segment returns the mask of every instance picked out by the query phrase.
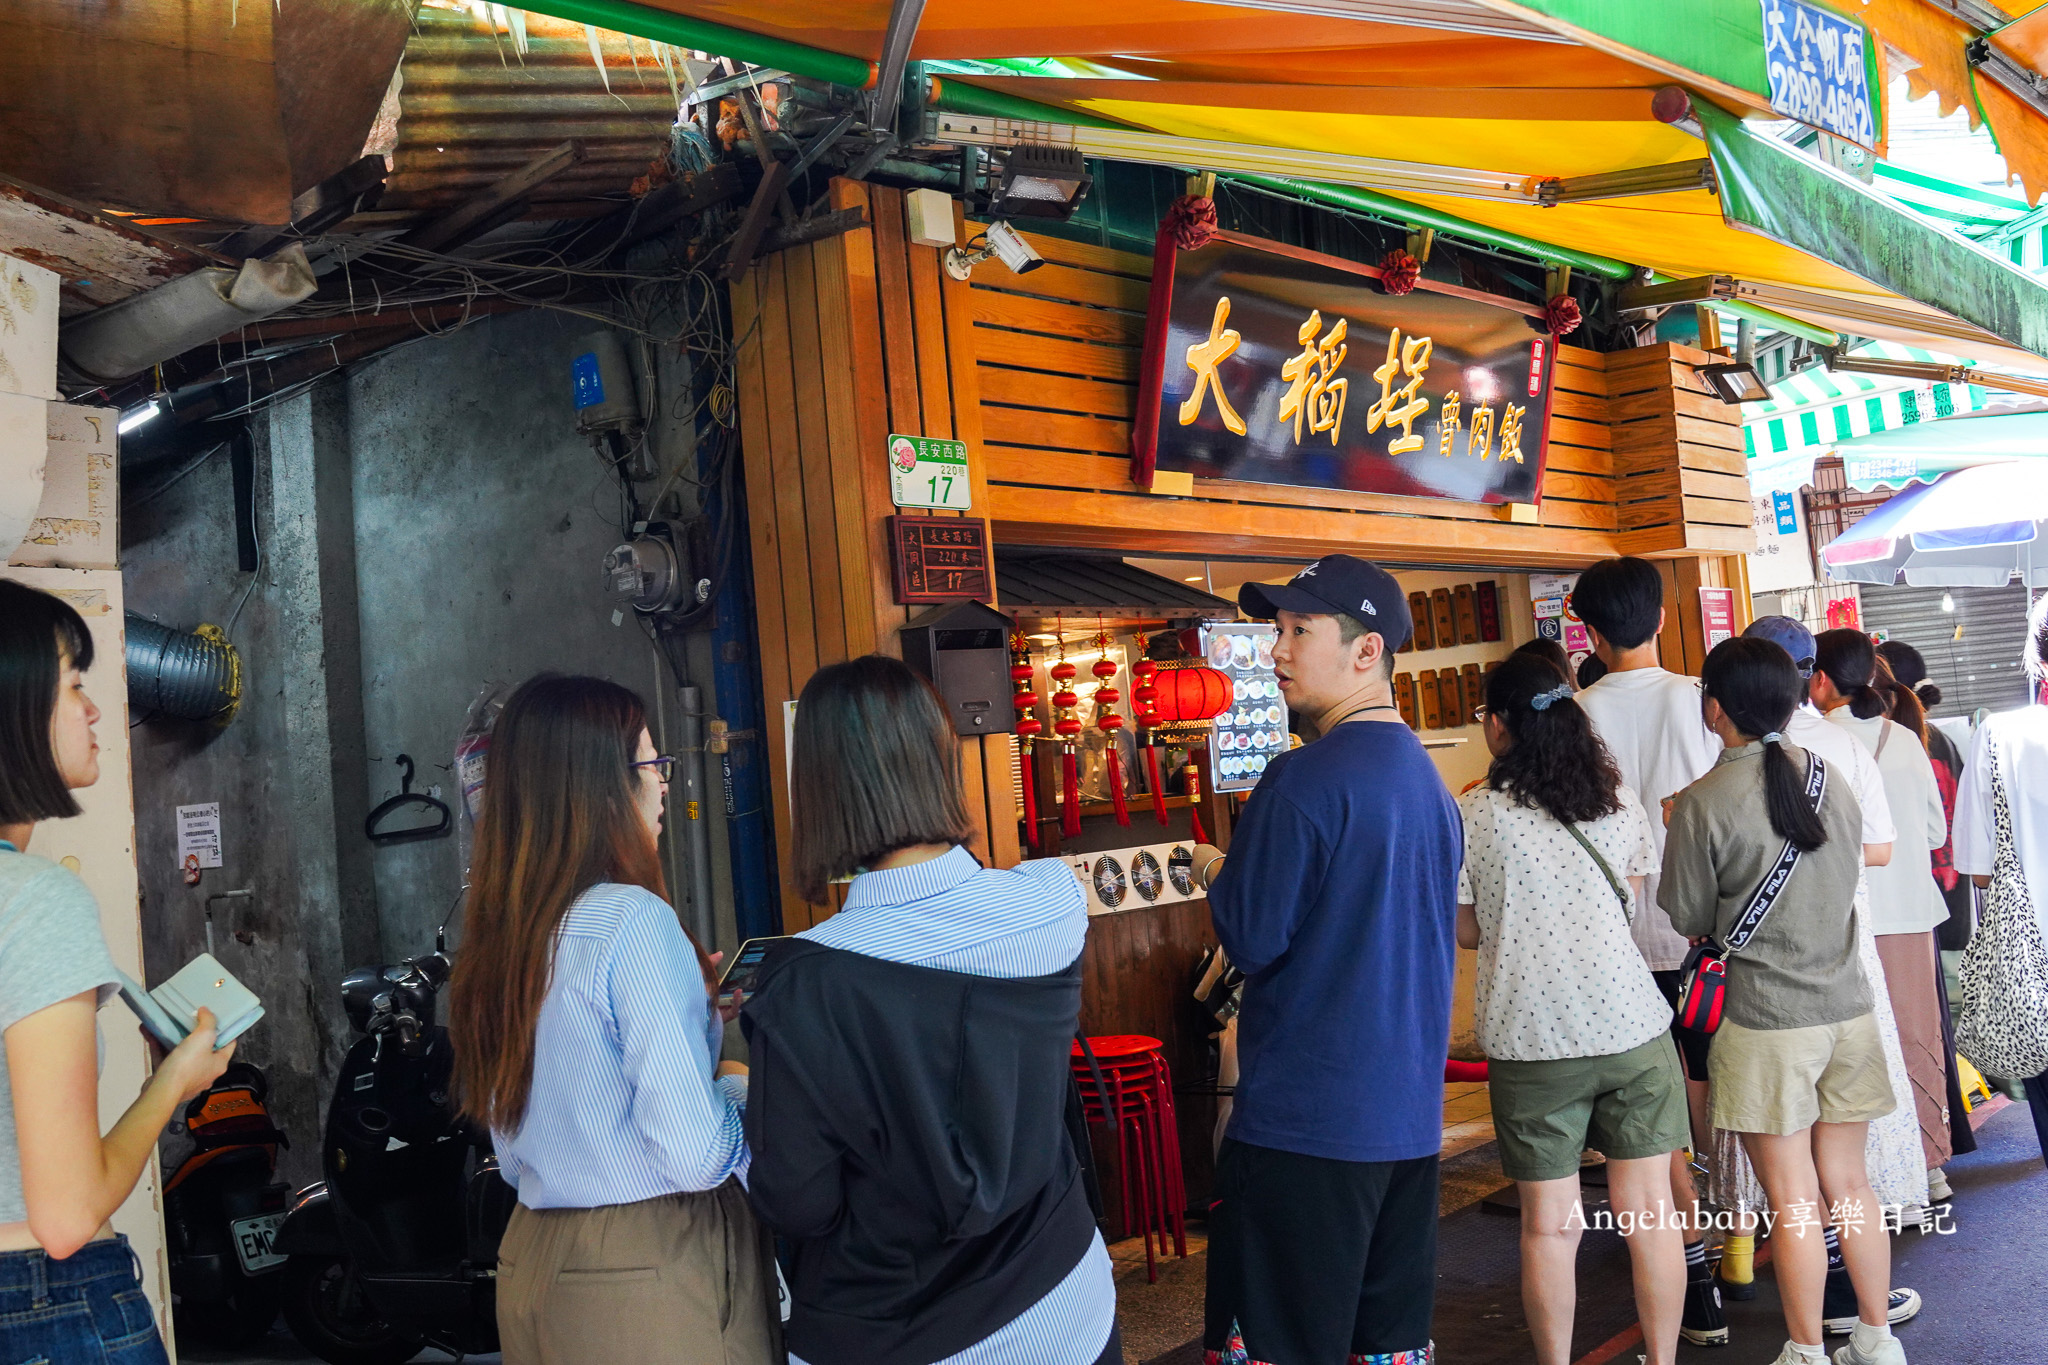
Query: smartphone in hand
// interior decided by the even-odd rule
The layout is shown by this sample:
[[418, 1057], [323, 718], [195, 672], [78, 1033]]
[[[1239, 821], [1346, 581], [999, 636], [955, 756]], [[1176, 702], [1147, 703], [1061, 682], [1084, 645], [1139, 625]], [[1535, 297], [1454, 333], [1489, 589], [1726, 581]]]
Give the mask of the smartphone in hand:
[[718, 996], [721, 1004], [729, 1004], [735, 997], [752, 993], [760, 969], [769, 950], [775, 945], [786, 940], [787, 935], [749, 939], [743, 942], [727, 964], [719, 982]]

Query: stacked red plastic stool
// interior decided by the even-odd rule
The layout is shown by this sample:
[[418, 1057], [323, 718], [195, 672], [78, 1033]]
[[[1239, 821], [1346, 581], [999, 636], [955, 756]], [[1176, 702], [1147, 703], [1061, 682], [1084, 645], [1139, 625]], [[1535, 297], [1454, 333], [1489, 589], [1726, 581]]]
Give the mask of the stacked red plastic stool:
[[1086, 1039], [1101, 1074], [1101, 1087], [1079, 1042], [1072, 1047], [1072, 1065], [1089, 1124], [1115, 1128], [1117, 1134], [1123, 1228], [1127, 1236], [1136, 1231], [1144, 1236], [1149, 1283], [1157, 1280], [1153, 1236], [1158, 1237], [1158, 1255], [1165, 1256], [1170, 1242], [1174, 1256], [1186, 1257], [1185, 1192], [1170, 1073], [1158, 1039], [1140, 1035], [1110, 1035]]

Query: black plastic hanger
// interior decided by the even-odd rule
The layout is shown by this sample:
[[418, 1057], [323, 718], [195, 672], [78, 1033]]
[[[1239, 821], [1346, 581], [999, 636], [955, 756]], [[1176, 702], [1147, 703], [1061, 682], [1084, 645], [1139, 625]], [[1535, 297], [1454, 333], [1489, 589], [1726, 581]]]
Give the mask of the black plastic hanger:
[[[386, 844], [444, 836], [452, 830], [453, 820], [452, 811], [446, 804], [428, 794], [411, 791], [416, 766], [410, 755], [401, 753], [396, 760], [402, 767], [401, 792], [378, 805], [365, 820], [365, 835], [373, 843]], [[426, 808], [439, 814], [439, 823], [381, 832], [377, 827], [381, 820], [398, 809], [409, 806]]]

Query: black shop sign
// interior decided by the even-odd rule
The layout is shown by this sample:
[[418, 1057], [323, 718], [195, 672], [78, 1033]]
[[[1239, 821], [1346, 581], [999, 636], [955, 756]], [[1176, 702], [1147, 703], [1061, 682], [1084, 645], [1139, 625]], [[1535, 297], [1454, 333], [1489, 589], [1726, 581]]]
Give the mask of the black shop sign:
[[1557, 341], [1530, 328], [1534, 307], [1426, 279], [1404, 296], [1384, 293], [1379, 269], [1223, 231], [1194, 250], [1162, 250], [1156, 259], [1134, 440], [1134, 481], [1150, 487], [1152, 470], [1185, 471], [1199, 477], [1490, 503], [1537, 502], [1546, 446]]

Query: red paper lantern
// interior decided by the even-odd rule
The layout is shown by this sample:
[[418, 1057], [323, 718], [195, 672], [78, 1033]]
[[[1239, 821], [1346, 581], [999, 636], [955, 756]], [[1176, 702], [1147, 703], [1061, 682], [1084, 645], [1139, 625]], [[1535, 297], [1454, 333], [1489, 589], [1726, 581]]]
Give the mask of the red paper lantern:
[[1156, 693], [1151, 706], [1140, 718], [1149, 726], [1196, 723], [1209, 720], [1229, 709], [1232, 698], [1232, 683], [1228, 676], [1218, 670], [1204, 666], [1182, 668], [1162, 668], [1154, 675], [1152, 686]]

